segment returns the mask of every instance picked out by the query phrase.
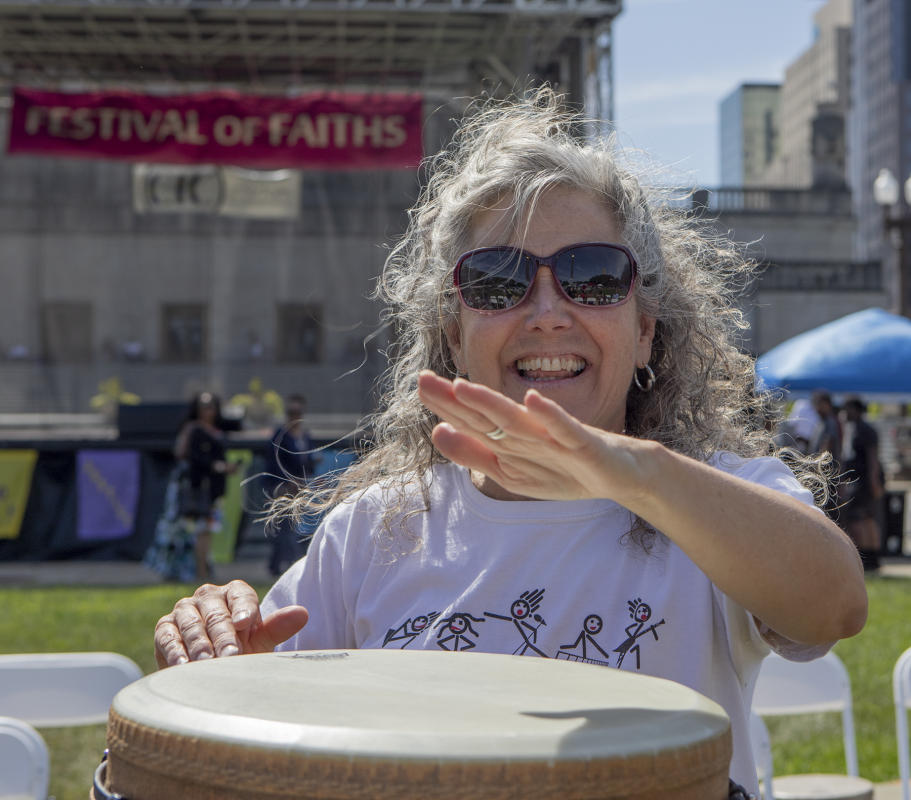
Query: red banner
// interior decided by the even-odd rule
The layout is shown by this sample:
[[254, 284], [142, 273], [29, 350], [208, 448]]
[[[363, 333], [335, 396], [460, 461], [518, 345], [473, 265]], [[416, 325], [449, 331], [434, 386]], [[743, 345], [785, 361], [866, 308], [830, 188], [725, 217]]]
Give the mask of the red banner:
[[422, 156], [421, 131], [422, 96], [413, 93], [383, 94], [324, 92], [289, 97], [247, 95], [226, 91], [164, 96], [115, 91], [73, 94], [18, 88], [14, 90], [7, 151], [17, 153], [185, 164], [212, 163], [268, 169], [282, 168], [361, 169], [417, 166]]

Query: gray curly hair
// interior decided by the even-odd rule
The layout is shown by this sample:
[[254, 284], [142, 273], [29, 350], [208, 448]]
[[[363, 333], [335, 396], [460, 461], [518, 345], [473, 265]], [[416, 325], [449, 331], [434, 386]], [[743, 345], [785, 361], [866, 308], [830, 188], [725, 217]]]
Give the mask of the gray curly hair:
[[[451, 377], [458, 374], [444, 334], [448, 325], [458, 324], [459, 306], [451, 278], [454, 261], [468, 248], [475, 216], [493, 206], [507, 209], [517, 226], [544, 191], [555, 186], [579, 189], [600, 198], [619, 224], [623, 242], [635, 252], [640, 267], [635, 291], [639, 308], [657, 319], [650, 363], [657, 379], [651, 392], [630, 385], [626, 410], [626, 433], [655, 441], [701, 461], [720, 449], [747, 457], [773, 453], [772, 437], [766, 426], [768, 403], [753, 392], [753, 359], [736, 346], [736, 332], [746, 326], [734, 298], [754, 273], [754, 265], [738, 245], [708, 229], [704, 222], [669, 202], [666, 192], [646, 188], [618, 162], [613, 140], [584, 141], [578, 135], [585, 120], [564, 108], [560, 97], [546, 87], [519, 99], [482, 101], [469, 111], [449, 145], [429, 161], [429, 178], [409, 217], [408, 230], [389, 254], [375, 294], [386, 304], [385, 318], [394, 331], [381, 409], [366, 420], [372, 432], [370, 448], [331, 485], [303, 492], [293, 501], [292, 511], [299, 514], [327, 508], [381, 480], [396, 492], [384, 515], [384, 534], [395, 541], [393, 520], [402, 514], [416, 477], [444, 459], [431, 444], [431, 432], [439, 420], [420, 403], [416, 378], [423, 368]], [[795, 470], [803, 482], [818, 492], [824, 485], [818, 469], [805, 462]], [[647, 547], [652, 532], [639, 520], [631, 534]], [[423, 509], [407, 511], [406, 516], [429, 508], [425, 490]]]

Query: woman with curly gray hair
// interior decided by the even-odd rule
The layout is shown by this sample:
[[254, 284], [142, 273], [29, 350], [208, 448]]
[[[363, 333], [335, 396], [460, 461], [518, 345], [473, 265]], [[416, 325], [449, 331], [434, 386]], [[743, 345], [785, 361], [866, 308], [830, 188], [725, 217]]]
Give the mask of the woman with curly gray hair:
[[814, 465], [802, 465], [799, 476], [774, 456], [751, 389], [752, 363], [734, 344], [741, 322], [730, 289], [751, 267], [731, 243], [709, 234], [678, 210], [656, 201], [630, 172], [619, 166], [610, 143], [587, 143], [578, 137], [581, 120], [561, 110], [558, 98], [542, 89], [528, 99], [488, 104], [467, 118], [451, 143], [431, 164], [430, 177], [401, 242], [390, 254], [379, 288], [397, 333], [383, 408], [373, 419], [374, 447], [326, 493], [299, 497], [297, 509], [332, 506], [304, 558], [281, 577], [260, 606], [254, 591], [243, 583], [203, 587], [159, 621], [155, 649], [161, 667], [197, 658], [274, 649], [354, 648], [471, 649], [579, 660], [661, 676], [686, 684], [721, 703], [731, 718], [734, 742], [733, 779], [756, 788], [746, 721], [759, 664], [771, 648], [794, 659], [812, 658], [862, 628], [867, 613], [861, 564], [848, 538], [813, 505]]

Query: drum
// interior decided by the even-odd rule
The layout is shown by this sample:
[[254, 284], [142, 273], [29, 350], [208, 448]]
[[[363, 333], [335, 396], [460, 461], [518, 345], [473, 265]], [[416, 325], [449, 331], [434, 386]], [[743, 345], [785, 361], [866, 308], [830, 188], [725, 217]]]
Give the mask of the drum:
[[120, 691], [112, 704], [107, 733], [107, 758], [96, 774], [95, 800], [119, 795], [128, 800], [226, 800], [280, 798], [392, 800], [537, 798], [637, 800], [726, 800], [731, 744], [729, 720], [721, 707], [696, 692], [669, 681], [571, 661], [505, 655], [395, 650], [275, 652], [195, 662], [150, 674]]

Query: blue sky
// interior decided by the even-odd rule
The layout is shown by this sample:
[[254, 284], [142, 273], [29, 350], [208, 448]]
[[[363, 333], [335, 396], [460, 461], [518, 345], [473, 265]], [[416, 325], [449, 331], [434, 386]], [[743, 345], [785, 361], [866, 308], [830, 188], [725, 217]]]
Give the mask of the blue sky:
[[781, 82], [785, 69], [813, 40], [813, 15], [825, 2], [820, 0], [624, 0], [624, 10], [614, 23], [615, 120], [623, 145], [644, 150], [656, 161], [669, 166], [680, 184], [689, 183], [711, 186], [718, 185], [718, 108], [720, 100], [742, 82]]

